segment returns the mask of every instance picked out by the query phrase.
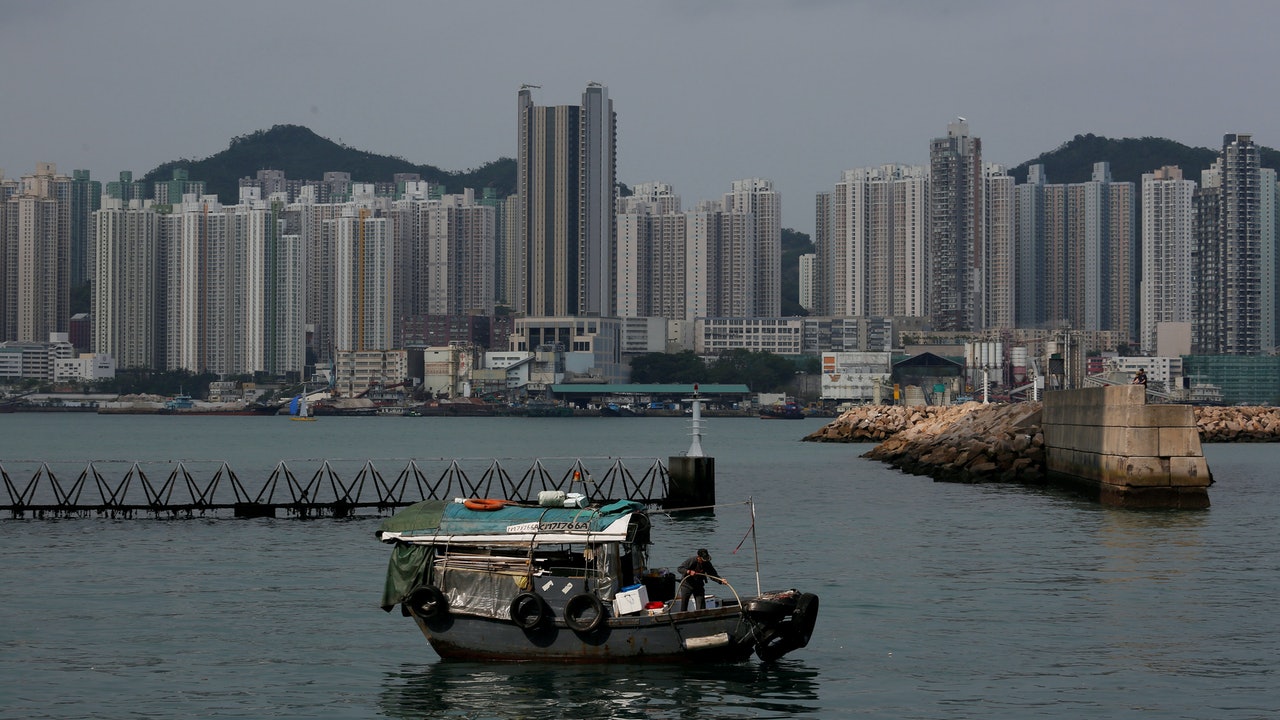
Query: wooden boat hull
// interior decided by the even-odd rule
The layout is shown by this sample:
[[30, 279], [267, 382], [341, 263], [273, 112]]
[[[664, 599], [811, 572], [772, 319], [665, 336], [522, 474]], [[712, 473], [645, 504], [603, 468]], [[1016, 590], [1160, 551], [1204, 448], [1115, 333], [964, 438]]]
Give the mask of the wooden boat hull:
[[528, 631], [507, 620], [448, 613], [432, 618], [413, 617], [436, 652], [445, 659], [471, 660], [581, 662], [734, 662], [749, 659], [756, 646], [755, 629], [735, 607], [699, 612], [612, 618], [595, 630], [582, 632], [571, 629], [563, 622], [550, 622]]
[[507, 619], [443, 611], [425, 617], [411, 605], [404, 606], [435, 651], [444, 659], [483, 661], [586, 663], [631, 662], [741, 662], [755, 654], [768, 662], [807, 644], [816, 621], [819, 600], [813, 595], [791, 591], [747, 599], [743, 604], [695, 611], [609, 617], [592, 630], [573, 629], [561, 618], [550, 619], [534, 628], [525, 628]]

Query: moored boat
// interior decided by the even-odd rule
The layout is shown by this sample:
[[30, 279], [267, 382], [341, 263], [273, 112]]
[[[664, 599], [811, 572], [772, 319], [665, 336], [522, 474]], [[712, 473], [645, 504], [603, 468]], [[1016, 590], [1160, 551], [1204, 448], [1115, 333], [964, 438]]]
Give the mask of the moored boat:
[[761, 409], [760, 416], [763, 419], [804, 419], [806, 416], [803, 410], [794, 399], [788, 398], [785, 402], [772, 405]]
[[585, 498], [561, 499], [553, 492], [536, 505], [493, 500], [422, 501], [382, 523], [377, 538], [394, 545], [381, 604], [387, 612], [399, 604], [443, 659], [573, 662], [737, 662], [755, 655], [768, 662], [808, 644], [818, 613], [818, 596], [791, 589], [742, 597], [727, 583], [732, 595], [704, 608], [679, 609], [674, 576], [656, 574], [647, 566], [652, 527], [644, 505], [629, 500], [581, 508]]
[[305, 393], [301, 393], [294, 398], [290, 403], [289, 410], [290, 410], [291, 420], [298, 421], [314, 421], [315, 417], [310, 412], [307, 398]]

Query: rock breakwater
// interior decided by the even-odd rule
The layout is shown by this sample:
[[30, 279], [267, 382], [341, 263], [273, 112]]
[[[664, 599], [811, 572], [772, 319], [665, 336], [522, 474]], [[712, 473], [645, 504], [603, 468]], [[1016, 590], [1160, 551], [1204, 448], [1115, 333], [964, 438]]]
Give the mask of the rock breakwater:
[[[979, 402], [952, 406], [884, 406], [870, 405], [855, 407], [803, 439], [812, 442], [881, 442], [903, 431], [922, 424], [953, 421], [964, 415], [980, 410], [991, 412], [997, 408], [1012, 408], [1016, 405], [983, 405]], [[1196, 406], [1194, 410], [1199, 435], [1202, 443], [1256, 442], [1280, 442], [1280, 408], [1265, 406], [1240, 406], [1226, 407]], [[1039, 403], [1022, 403], [1021, 405], [1039, 407]]]

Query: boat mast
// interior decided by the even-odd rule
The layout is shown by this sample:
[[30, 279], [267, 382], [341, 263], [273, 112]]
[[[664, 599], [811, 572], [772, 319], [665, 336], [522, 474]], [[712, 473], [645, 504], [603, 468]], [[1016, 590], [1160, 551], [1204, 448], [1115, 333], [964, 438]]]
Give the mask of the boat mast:
[[755, 573], [757, 588], [757, 595], [762, 594], [759, 563], [759, 554], [755, 528], [756, 520], [753, 497], [749, 496], [748, 501], [751, 517], [750, 531], [753, 544], [753, 553], [755, 565]]

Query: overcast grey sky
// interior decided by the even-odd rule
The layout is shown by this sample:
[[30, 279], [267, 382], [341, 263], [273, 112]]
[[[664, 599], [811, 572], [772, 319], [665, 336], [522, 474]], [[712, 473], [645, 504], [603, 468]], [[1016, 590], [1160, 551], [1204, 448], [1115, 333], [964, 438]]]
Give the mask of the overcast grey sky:
[[88, 167], [96, 179], [111, 180], [123, 169], [141, 174], [170, 159], [205, 157], [225, 149], [232, 137], [281, 123], [300, 124], [353, 147], [459, 171], [516, 152], [516, 94], [521, 83], [541, 85], [534, 99], [540, 105], [577, 104], [588, 81], [607, 84], [618, 115], [618, 174], [623, 183], [668, 182], [689, 206], [721, 195], [735, 178], [768, 177], [783, 196], [784, 226], [811, 232], [815, 192], [831, 189], [845, 169], [894, 162], [924, 164], [930, 139], [944, 134], [949, 120], [963, 115], [984, 145], [984, 159], [1013, 166], [1087, 132], [1114, 137], [1161, 136], [1194, 146], [1217, 147], [1225, 132], [1252, 132], [1260, 145], [1280, 146], [1276, 32], [1280, 3], [1271, 1], [977, 0], [928, 2], [912, 0], [631, 0], [494, 0], [470, 2], [287, 0], [257, 2], [0, 0], [0, 166], [10, 178], [31, 172], [39, 161], [56, 162], [62, 172]]

